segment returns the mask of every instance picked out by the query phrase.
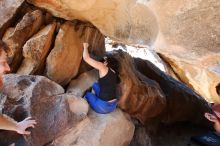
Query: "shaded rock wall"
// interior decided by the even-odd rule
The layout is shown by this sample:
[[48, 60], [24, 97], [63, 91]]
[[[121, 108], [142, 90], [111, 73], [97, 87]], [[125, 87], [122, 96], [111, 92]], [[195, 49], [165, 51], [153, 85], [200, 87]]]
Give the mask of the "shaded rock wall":
[[121, 52], [121, 53], [113, 55], [120, 61], [120, 76], [121, 82], [120, 84], [121, 92], [119, 104], [119, 107], [134, 117], [138, 119], [144, 124], [148, 120], [159, 115], [164, 109], [166, 106], [166, 99], [159, 85], [154, 81], [144, 76], [139, 72], [135, 69], [132, 58], [127, 54]]
[[134, 62], [135, 62], [136, 69], [146, 76], [151, 79], [153, 79], [158, 83], [164, 94], [166, 98], [166, 107], [163, 111], [160, 118], [163, 122], [170, 123], [178, 121], [191, 121], [191, 122], [204, 124], [208, 122], [207, 121], [204, 116], [203, 116], [205, 112], [211, 112], [211, 109], [208, 104], [202, 97], [197, 94], [191, 89], [182, 83], [167, 75], [154, 66], [153, 64], [148, 61], [144, 61], [140, 59], [136, 58]]

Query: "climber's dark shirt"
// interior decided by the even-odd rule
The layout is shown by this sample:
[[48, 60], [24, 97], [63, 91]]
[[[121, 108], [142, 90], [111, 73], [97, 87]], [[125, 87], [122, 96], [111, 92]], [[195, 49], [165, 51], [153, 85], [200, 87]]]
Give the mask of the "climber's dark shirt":
[[99, 98], [105, 101], [109, 101], [115, 99], [116, 97], [116, 92], [117, 76], [115, 72], [113, 72], [109, 67], [108, 72], [104, 77], [101, 78], [100, 77], [98, 81], [100, 86], [100, 93]]

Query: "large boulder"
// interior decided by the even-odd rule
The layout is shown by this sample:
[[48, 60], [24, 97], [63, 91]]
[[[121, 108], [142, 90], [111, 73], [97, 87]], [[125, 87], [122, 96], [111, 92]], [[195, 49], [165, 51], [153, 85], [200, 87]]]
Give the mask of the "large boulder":
[[40, 31], [27, 41], [23, 47], [23, 55], [24, 59], [23, 59], [22, 63], [17, 72], [18, 74], [27, 75], [33, 74], [37, 72], [42, 72], [44, 68], [46, 58], [48, 54], [53, 40], [55, 28], [56, 28], [56, 23], [54, 23], [48, 25], [42, 29]]
[[17, 12], [19, 12], [19, 10], [22, 6], [25, 0], [1, 0], [0, 3], [0, 21], [1, 19], [0, 24], [0, 39], [1, 39], [5, 31], [13, 22], [13, 20], [16, 16]]
[[118, 109], [113, 112], [109, 114], [98, 114], [94, 112], [91, 111], [86, 119], [85, 119], [76, 126], [68, 130], [65, 134], [54, 141], [54, 146], [108, 146], [129, 146], [129, 144], [132, 139], [134, 132], [134, 126], [132, 122], [131, 121], [129, 116], [124, 114], [121, 110]]
[[12, 72], [15, 72], [18, 68], [19, 67], [22, 60], [22, 48], [26, 41], [34, 34], [38, 31], [43, 23], [43, 15], [41, 11], [39, 10], [35, 10], [37, 11], [30, 12], [24, 15], [24, 16], [20, 22], [18, 23], [14, 29], [14, 31], [9, 35], [5, 35], [8, 37], [3, 38], [4, 42], [8, 45], [9, 49], [7, 52], [9, 59], [9, 61]]
[[219, 67], [220, 61], [220, 51], [219, 47], [220, 33], [220, 25], [219, 27], [220, 19], [220, 4], [219, 0], [208, 0], [210, 1], [202, 0], [170, 0], [166, 1], [160, 0], [153, 0], [148, 3], [149, 8], [151, 8], [154, 12], [157, 18], [159, 27], [159, 35], [155, 43], [155, 48], [172, 67], [181, 79], [183, 81], [193, 88], [196, 92], [203, 96], [207, 101], [211, 102], [220, 103], [219, 85], [220, 81], [220, 71]]
[[151, 119], [156, 117], [161, 114], [161, 112], [165, 109], [166, 105], [166, 98], [158, 83], [142, 74], [135, 68], [133, 58], [126, 53], [120, 52], [116, 54], [112, 54], [112, 58], [114, 56], [120, 63], [119, 75], [121, 80], [120, 86], [121, 92], [118, 94], [120, 95], [119, 100], [119, 107], [123, 110], [128, 113], [133, 117], [138, 119], [142, 124], [146, 124]]
[[149, 44], [153, 43], [157, 35], [158, 31], [158, 26], [154, 14], [149, 10], [147, 6], [142, 3], [138, 0], [122, 0], [118, 1], [110, 0], [85, 0], [81, 1], [75, 0], [64, 0], [60, 1], [54, 0], [45, 1], [39, 0], [27, 0], [36, 6], [47, 9], [49, 11], [55, 16], [63, 18], [67, 20], [71, 20], [76, 19], [90, 22], [94, 25], [105, 35], [118, 40], [129, 43], [142, 44]]
[[212, 112], [212, 111], [208, 103], [200, 96], [190, 88], [183, 83], [174, 79], [160, 70], [154, 65], [151, 62], [137, 58], [136, 59], [135, 57], [134, 62], [136, 69], [140, 72], [145, 76], [153, 80], [158, 83], [164, 94], [166, 98], [166, 107], [161, 114], [157, 117], [157, 122], [159, 118], [160, 120], [158, 121], [166, 123], [172, 123], [180, 121], [189, 121], [198, 124], [205, 125], [209, 125], [208, 120], [204, 117], [204, 113], [207, 112]]
[[[61, 86], [50, 80], [44, 77], [40, 76], [24, 76], [11, 74], [4, 76], [5, 83], [3, 87], [2, 94], [8, 96], [4, 103], [3, 113], [11, 117], [17, 121], [21, 121], [27, 116], [31, 116], [38, 122], [34, 129], [32, 129], [31, 135], [25, 137], [28, 145], [35, 146], [41, 146], [60, 136], [62, 132], [70, 126], [71, 127], [82, 120], [87, 115], [88, 109], [88, 104], [82, 99], [76, 97], [72, 95], [64, 94], [64, 90]], [[0, 136], [3, 137], [3, 135]]]
[[83, 49], [82, 43], [76, 32], [75, 32], [73, 23], [69, 22], [65, 22], [60, 28], [60, 29], [56, 38], [54, 47], [51, 51], [47, 58], [46, 63], [46, 70], [45, 75], [52, 80], [64, 86], [69, 83], [70, 80], [77, 75], [82, 57]]

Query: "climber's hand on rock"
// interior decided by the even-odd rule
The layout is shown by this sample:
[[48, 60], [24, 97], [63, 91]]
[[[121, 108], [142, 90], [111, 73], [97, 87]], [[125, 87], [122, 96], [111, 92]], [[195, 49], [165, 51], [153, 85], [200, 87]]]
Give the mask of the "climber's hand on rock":
[[17, 123], [16, 128], [16, 132], [20, 134], [30, 135], [28, 134], [32, 133], [30, 131], [26, 131], [26, 129], [30, 127], [34, 128], [36, 123], [36, 121], [31, 119], [31, 117], [28, 117], [22, 121]]

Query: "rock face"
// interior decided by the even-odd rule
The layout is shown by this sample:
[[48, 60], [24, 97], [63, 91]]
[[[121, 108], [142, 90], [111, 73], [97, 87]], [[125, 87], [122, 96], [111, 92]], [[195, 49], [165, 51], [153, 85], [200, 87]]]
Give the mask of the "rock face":
[[201, 0], [178, 0], [174, 1], [170, 0], [166, 1], [160, 0], [151, 0], [148, 5], [151, 10], [156, 14], [158, 22], [160, 28], [158, 37], [155, 43], [155, 47], [172, 67], [182, 80], [190, 86], [197, 92], [210, 102], [220, 103], [220, 96], [217, 92], [220, 81], [220, 71], [219, 67], [220, 61], [220, 51], [219, 47], [220, 33], [220, 25], [219, 27], [220, 19], [220, 4], [219, 0], [213, 0], [209, 1]]
[[[7, 99], [4, 104], [3, 112], [18, 121], [22, 120], [27, 116], [32, 116], [37, 122], [36, 127], [32, 131], [31, 135], [26, 137], [27, 143], [31, 146], [41, 146], [49, 142], [61, 134], [68, 126], [72, 126], [81, 121], [86, 115], [88, 111], [88, 104], [72, 95], [63, 94], [64, 90], [61, 86], [51, 81], [44, 77], [38, 76], [27, 76], [11, 75], [13, 74], [4, 76], [5, 84], [3, 88], [2, 93], [6, 95]], [[79, 105], [79, 108], [76, 108], [76, 105]]]
[[120, 74], [121, 84], [120, 82], [121, 94], [119, 100], [119, 107], [129, 114], [133, 117], [136, 118], [141, 121], [142, 124], [144, 124], [149, 120], [153, 118], [158, 116], [164, 109], [166, 106], [166, 99], [163, 93], [158, 84], [154, 81], [143, 75], [135, 69], [133, 59], [126, 53], [121, 52], [118, 54], [114, 54], [112, 55], [116, 57], [116, 59], [120, 61], [120, 71], [119, 69]]
[[78, 97], [82, 97], [85, 91], [91, 87], [93, 83], [97, 81], [99, 77], [98, 71], [94, 69], [93, 70], [86, 72], [82, 74], [80, 74], [78, 78], [71, 81], [67, 89], [67, 93], [73, 94], [74, 95]]
[[1, 39], [5, 31], [5, 29], [7, 29], [11, 24], [13, 20], [13, 19], [16, 15], [19, 10], [19, 9], [22, 5], [24, 2], [24, 0], [1, 0], [0, 3], [0, 15], [1, 13], [0, 18], [1, 22], [0, 23], [0, 39]]
[[62, 85], [66, 85], [71, 79], [77, 75], [82, 57], [82, 51], [83, 53], [82, 46], [83, 48], [82, 43], [81, 41], [74, 30], [74, 25], [70, 22], [65, 22], [61, 27], [55, 41], [55, 45], [51, 52], [50, 53], [47, 58], [46, 65], [46, 76], [52, 80]]
[[74, 24], [74, 30], [75, 30], [82, 41], [82, 42], [86, 42], [89, 43], [89, 49], [92, 54], [101, 56], [102, 55], [105, 53], [105, 38], [103, 34], [96, 28], [92, 25], [88, 23], [84, 23], [77, 21], [75, 21]]
[[53, 15], [69, 20], [77, 19], [90, 22], [94, 25], [105, 35], [119, 42], [134, 44], [152, 44], [168, 63], [172, 66], [173, 70], [177, 73], [179, 78], [194, 89], [198, 93], [210, 102], [220, 103], [219, 84], [220, 83], [219, 70], [219, 41], [220, 32], [219, 25], [219, 16], [220, 11], [218, 8], [220, 4], [218, 0], [205, 1], [203, 0], [177, 0], [174, 2], [170, 0], [166, 3], [162, 0], [143, 1], [137, 0], [131, 0], [127, 1], [123, 0], [119, 1], [92, 0], [87, 0], [79, 2], [75, 0], [67, 0], [59, 1], [51, 0], [47, 1], [37, 0], [27, 0], [31, 3], [37, 6], [44, 8], [53, 13]]
[[4, 35], [2, 39], [4, 40], [8, 39], [13, 32], [14, 32], [15, 28], [16, 27], [10, 27], [5, 31]]
[[134, 132], [134, 126], [132, 122], [131, 123], [130, 118], [126, 117], [122, 111], [118, 109], [117, 110], [109, 114], [98, 114], [94, 112], [89, 113], [88, 117], [81, 122], [75, 127], [74, 127], [65, 133], [65, 134], [54, 141], [54, 146], [62, 146], [60, 145], [69, 146], [128, 146], [133, 136]]
[[148, 61], [146, 61], [139, 59], [135, 59], [134, 61], [136, 69], [142, 73], [142, 74], [151, 79], [152, 79], [157, 82], [165, 95], [166, 99], [166, 107], [163, 111], [157, 118], [158, 118], [163, 122], [167, 123], [171, 123], [179, 121], [190, 121], [197, 124], [201, 124], [208, 125], [208, 121], [203, 116], [205, 112], [211, 112], [210, 106], [208, 104], [202, 97], [197, 94], [191, 89], [184, 84], [178, 81], [167, 75], [154, 66], [153, 64]]
[[[103, 34], [96, 28], [92, 24], [88, 23], [83, 23], [78, 21], [74, 21], [74, 29], [77, 33], [77, 34], [82, 41], [82, 42], [86, 42], [89, 43], [89, 52], [93, 55], [99, 56], [103, 56], [105, 52], [105, 38]], [[84, 60], [82, 60], [80, 66], [79, 71], [78, 73], [80, 74], [88, 71], [92, 69], [92, 67], [87, 64]]]
[[54, 32], [56, 27], [56, 23], [52, 23], [54, 24], [50, 24], [41, 30], [31, 38], [27, 41], [23, 48], [23, 52], [24, 60], [23, 60], [21, 65], [17, 72], [18, 74], [27, 75], [34, 74], [36, 71], [41, 72], [42, 72], [42, 68], [45, 64], [46, 57], [48, 54], [53, 38]]
[[39, 10], [35, 10], [37, 11], [30, 12], [26, 14], [23, 18], [16, 26], [13, 32], [13, 33], [9, 34], [11, 35], [6, 37], [8, 38], [3, 38], [4, 42], [8, 45], [9, 49], [8, 51], [7, 49], [8, 58], [9, 56], [10, 65], [12, 72], [15, 72], [18, 68], [22, 60], [22, 48], [25, 43], [32, 35], [38, 31], [43, 23], [43, 16], [41, 11]]
[[157, 35], [158, 31], [158, 26], [155, 17], [151, 11], [144, 4], [137, 0], [122, 0], [118, 1], [108, 0], [86, 0], [82, 1], [72, 0], [65, 0], [61, 1], [51, 0], [47, 1], [37, 0], [27, 0], [36, 6], [44, 8], [50, 11], [53, 15], [69, 20], [77, 19], [90, 22], [94, 25], [105, 35], [118, 40], [129, 43], [136, 44], [149, 44], [153, 43]]

